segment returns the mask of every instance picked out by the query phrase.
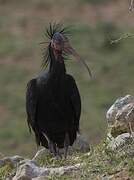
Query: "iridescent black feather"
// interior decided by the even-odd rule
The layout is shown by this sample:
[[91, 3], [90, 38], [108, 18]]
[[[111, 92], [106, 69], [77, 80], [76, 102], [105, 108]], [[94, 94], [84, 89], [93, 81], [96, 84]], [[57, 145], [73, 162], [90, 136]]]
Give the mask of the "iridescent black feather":
[[[43, 58], [41, 67], [44, 69], [45, 67], [46, 69], [49, 64], [51, 60], [51, 56], [50, 52], [51, 54], [50, 47], [51, 49], [50, 44], [52, 39], [55, 33], [59, 32], [60, 33], [65, 37], [67, 38], [67, 37], [71, 35], [70, 32], [70, 27], [64, 27], [62, 24], [58, 23], [50, 23], [48, 27], [46, 29], [44, 33], [45, 37], [47, 37], [48, 40], [46, 41], [48, 42], [44, 41], [39, 44], [47, 44], [45, 48], [43, 46], [43, 54], [42, 52]], [[64, 51], [62, 54], [62, 55], [65, 61], [66, 58], [67, 60], [67, 55]]]

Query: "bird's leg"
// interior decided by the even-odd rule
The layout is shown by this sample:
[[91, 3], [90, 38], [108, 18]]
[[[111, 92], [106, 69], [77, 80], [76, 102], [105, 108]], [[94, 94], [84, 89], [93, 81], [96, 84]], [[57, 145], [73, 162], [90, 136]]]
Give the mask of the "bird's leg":
[[51, 154], [52, 153], [55, 157], [57, 155], [56, 144], [52, 142], [44, 132], [42, 132], [43, 135], [46, 139], [48, 143], [48, 147]]
[[55, 143], [51, 142], [50, 141], [52, 153], [56, 158], [57, 156], [57, 145]]
[[68, 148], [70, 144], [69, 136], [67, 132], [65, 135], [64, 146], [64, 154], [65, 160], [67, 158]]
[[59, 147], [55, 147], [57, 148], [57, 156], [60, 158], [62, 158], [62, 155], [60, 153]]
[[56, 146], [56, 144], [51, 141], [49, 141], [48, 144], [49, 149], [50, 153], [52, 153], [55, 157], [57, 155]]

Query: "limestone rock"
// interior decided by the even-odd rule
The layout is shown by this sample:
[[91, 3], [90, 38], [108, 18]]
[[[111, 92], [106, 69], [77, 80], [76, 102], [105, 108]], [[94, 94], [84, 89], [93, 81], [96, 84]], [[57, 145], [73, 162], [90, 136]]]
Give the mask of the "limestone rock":
[[109, 148], [112, 150], [119, 150], [117, 149], [124, 147], [122, 146], [127, 146], [133, 142], [133, 136], [134, 134], [130, 135], [130, 133], [126, 133], [122, 134], [116, 137], [117, 138], [109, 137], [108, 149]]
[[125, 97], [118, 98], [115, 102], [110, 108], [107, 112], [106, 116], [108, 124], [108, 128], [110, 132], [113, 137], [117, 137], [119, 135], [123, 133], [132, 133], [133, 130], [134, 132], [134, 97], [130, 95], [126, 95]]
[[78, 164], [71, 166], [65, 166], [53, 168], [41, 167], [40, 167], [33, 161], [29, 160], [25, 160], [21, 162], [17, 170], [16, 174], [13, 179], [14, 180], [26, 180], [37, 179], [48, 176], [49, 175], [56, 175], [58, 174], [59, 176], [64, 174], [65, 173], [66, 173], [80, 169], [80, 168], [82, 165], [83, 164]]
[[16, 166], [18, 162], [24, 159], [23, 157], [16, 155], [17, 156], [10, 157], [6, 157], [0, 160], [0, 167], [6, 165], [6, 164], [10, 164], [12, 166]]
[[15, 177], [14, 176], [13, 180], [24, 180], [22, 179], [27, 180], [32, 180], [30, 179], [36, 177], [40, 175], [40, 168], [36, 165], [34, 161], [28, 160], [23, 160], [25, 161], [21, 161], [18, 167]]
[[123, 107], [129, 104], [130, 104], [134, 103], [134, 97], [130, 95], [126, 95], [125, 97], [121, 97], [117, 99], [107, 112], [106, 116], [108, 124], [108, 125], [112, 125], [114, 123], [116, 118], [115, 118], [117, 114], [120, 110], [122, 110]]

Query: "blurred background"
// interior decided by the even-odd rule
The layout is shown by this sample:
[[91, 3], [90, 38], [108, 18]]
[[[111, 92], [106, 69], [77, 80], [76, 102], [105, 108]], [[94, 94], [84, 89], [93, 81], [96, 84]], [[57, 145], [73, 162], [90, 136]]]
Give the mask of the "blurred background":
[[82, 99], [81, 132], [90, 144], [94, 144], [99, 143], [101, 139], [105, 136], [107, 123], [106, 122], [105, 113], [117, 97], [129, 94], [134, 95], [134, 83], [133, 79], [134, 75], [134, 54], [133, 49], [134, 45], [134, 41], [133, 37], [122, 40], [114, 44], [110, 44], [111, 40], [117, 39], [124, 34], [129, 33], [134, 33], [134, 13], [128, 11], [129, 1], [125, 0], [75, 0], [71, 1], [61, 0], [11, 0], [0, 0], [0, 152], [8, 155], [17, 154], [31, 157], [37, 151], [34, 139], [34, 135], [31, 136], [28, 130], [26, 122], [25, 101], [26, 83], [40, 72], [40, 68], [42, 57], [42, 48], [39, 43], [44, 40], [43, 31], [49, 22], [61, 22], [66, 25], [72, 25], [72, 34], [71, 41], [74, 46], [86, 60], [93, 73], [93, 79], [91, 80], [85, 68], [73, 60], [66, 61], [67, 71], [74, 76], [78, 85]]

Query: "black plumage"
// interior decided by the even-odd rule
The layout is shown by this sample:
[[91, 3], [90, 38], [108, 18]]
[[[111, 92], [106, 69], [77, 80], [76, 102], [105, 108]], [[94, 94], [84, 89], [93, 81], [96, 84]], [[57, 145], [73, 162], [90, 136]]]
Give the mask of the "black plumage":
[[[65, 50], [65, 43], [67, 39], [68, 29], [62, 27], [61, 25], [57, 24], [51, 25], [50, 23], [49, 29], [46, 30], [47, 36], [50, 40], [48, 45], [43, 56], [44, 57], [43, 61], [42, 66], [44, 70], [41, 74], [29, 81], [27, 85], [26, 100], [27, 122], [30, 129], [34, 130], [37, 145], [41, 145], [45, 147], [50, 149], [50, 151], [56, 155], [59, 148], [65, 148], [67, 153], [68, 146], [71, 146], [74, 142], [76, 138], [77, 134], [79, 130], [79, 123], [81, 111], [81, 101], [78, 89], [75, 81], [73, 77], [66, 73], [65, 62], [64, 64], [65, 59], [64, 55], [69, 52], [71, 54], [68, 47]], [[44, 67], [48, 66], [48, 68]]]

